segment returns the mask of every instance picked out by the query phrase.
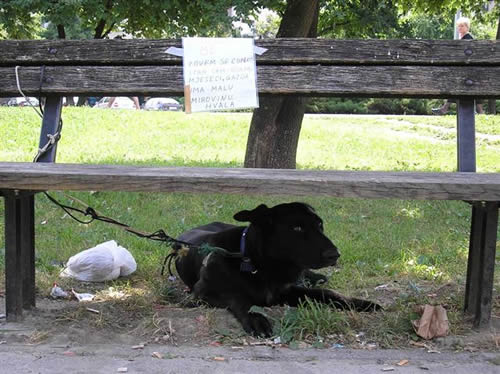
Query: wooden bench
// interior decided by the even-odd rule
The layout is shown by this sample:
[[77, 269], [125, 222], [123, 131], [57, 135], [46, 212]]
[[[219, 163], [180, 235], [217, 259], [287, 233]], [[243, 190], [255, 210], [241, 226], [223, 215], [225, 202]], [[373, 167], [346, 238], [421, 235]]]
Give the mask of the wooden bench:
[[[368, 40], [364, 41], [293, 39], [276, 39], [256, 42], [269, 50], [257, 58], [258, 88], [260, 95], [277, 95], [454, 98], [459, 100], [457, 122], [457, 173], [372, 172], [164, 167], [157, 168], [105, 165], [54, 164], [57, 144], [40, 156], [36, 164], [0, 162], [0, 191], [5, 200], [6, 302], [7, 320], [14, 321], [22, 316], [22, 310], [35, 305], [34, 246], [34, 193], [45, 190], [110, 190], [167, 192], [178, 191], [197, 193], [201, 192], [309, 195], [344, 197], [441, 200], [464, 200], [472, 203], [472, 217], [466, 291], [464, 309], [475, 316], [475, 324], [482, 327], [490, 321], [500, 194], [500, 173], [476, 174], [475, 149], [474, 98], [500, 98], [500, 41], [486, 41]], [[17, 80], [24, 93], [31, 96], [45, 96], [46, 100], [40, 139], [40, 148], [47, 143], [48, 135], [57, 131], [61, 114], [63, 96], [142, 95], [183, 95], [182, 59], [165, 53], [167, 48], [181, 45], [179, 40], [116, 40], [38, 41], [0, 41], [0, 96], [19, 96]]]

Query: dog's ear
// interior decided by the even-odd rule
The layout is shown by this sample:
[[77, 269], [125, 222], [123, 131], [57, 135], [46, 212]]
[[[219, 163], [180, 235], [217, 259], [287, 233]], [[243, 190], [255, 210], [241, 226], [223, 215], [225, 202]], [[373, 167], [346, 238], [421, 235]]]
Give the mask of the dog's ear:
[[241, 222], [250, 222], [255, 223], [267, 218], [270, 210], [265, 204], [261, 204], [252, 210], [244, 210], [237, 213], [233, 216], [234, 219]]

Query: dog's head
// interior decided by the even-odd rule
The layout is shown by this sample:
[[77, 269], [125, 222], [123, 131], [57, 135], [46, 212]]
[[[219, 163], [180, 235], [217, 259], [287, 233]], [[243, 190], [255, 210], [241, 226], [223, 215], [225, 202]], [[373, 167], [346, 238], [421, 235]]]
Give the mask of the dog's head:
[[251, 222], [249, 233], [253, 232], [257, 235], [262, 248], [266, 252], [262, 255], [274, 259], [293, 263], [299, 267], [316, 269], [335, 264], [340, 255], [336, 247], [323, 231], [323, 222], [311, 206], [303, 203], [293, 202], [274, 206], [270, 208], [262, 204], [252, 210], [244, 210], [233, 215], [236, 221]]

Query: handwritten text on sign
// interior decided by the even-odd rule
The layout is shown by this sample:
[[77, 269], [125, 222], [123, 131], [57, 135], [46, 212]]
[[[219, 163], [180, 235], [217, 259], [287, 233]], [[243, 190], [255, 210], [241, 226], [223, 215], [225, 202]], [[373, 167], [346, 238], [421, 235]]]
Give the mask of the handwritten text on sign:
[[247, 38], [183, 38], [183, 58], [186, 107], [186, 112], [210, 111], [258, 107], [258, 99], [256, 87], [256, 71], [253, 39]]

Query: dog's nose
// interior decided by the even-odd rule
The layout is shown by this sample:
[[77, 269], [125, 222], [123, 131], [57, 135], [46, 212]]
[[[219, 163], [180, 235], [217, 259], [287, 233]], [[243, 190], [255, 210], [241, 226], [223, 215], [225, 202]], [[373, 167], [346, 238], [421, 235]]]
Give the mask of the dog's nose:
[[329, 262], [335, 263], [338, 258], [340, 257], [340, 253], [335, 249], [330, 249], [332, 250], [327, 250], [322, 253], [322, 258], [325, 260]]

